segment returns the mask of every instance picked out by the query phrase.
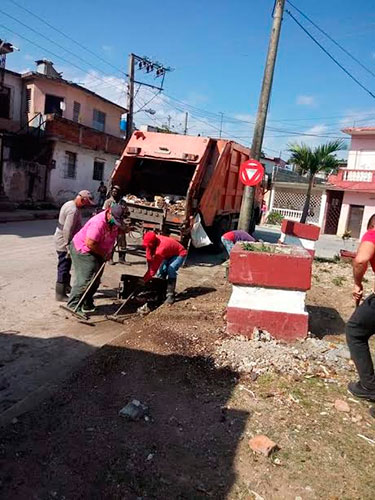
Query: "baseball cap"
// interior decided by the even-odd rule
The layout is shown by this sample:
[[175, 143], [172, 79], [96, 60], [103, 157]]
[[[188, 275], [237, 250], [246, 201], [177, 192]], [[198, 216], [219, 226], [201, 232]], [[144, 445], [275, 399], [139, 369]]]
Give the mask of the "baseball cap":
[[90, 191], [86, 190], [81, 190], [78, 194], [82, 199], [86, 201], [87, 204], [91, 205], [95, 205], [95, 200], [94, 202], [93, 197]]
[[123, 225], [123, 221], [127, 214], [127, 210], [126, 207], [120, 204], [113, 204], [110, 208], [111, 214], [114, 221], [117, 226], [119, 226]]

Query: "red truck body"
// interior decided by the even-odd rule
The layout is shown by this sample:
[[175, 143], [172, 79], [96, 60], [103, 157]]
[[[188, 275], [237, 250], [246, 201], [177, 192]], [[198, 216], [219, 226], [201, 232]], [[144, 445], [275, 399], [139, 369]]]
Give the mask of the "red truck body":
[[[160, 195], [175, 195], [186, 199], [185, 214], [174, 215], [164, 212], [163, 229], [181, 239], [188, 234], [191, 218], [199, 212], [203, 222], [210, 235], [217, 239], [225, 231], [236, 227], [239, 215], [244, 187], [239, 178], [239, 166], [249, 158], [249, 149], [232, 141], [205, 137], [138, 131], [133, 133], [112, 175], [112, 183], [120, 185], [124, 193], [135, 194], [141, 192], [150, 199]], [[160, 220], [157, 216], [157, 210], [130, 203], [129, 206], [133, 219], [143, 222], [148, 227], [159, 224]], [[264, 189], [264, 182], [256, 188], [252, 226], [260, 221]]]

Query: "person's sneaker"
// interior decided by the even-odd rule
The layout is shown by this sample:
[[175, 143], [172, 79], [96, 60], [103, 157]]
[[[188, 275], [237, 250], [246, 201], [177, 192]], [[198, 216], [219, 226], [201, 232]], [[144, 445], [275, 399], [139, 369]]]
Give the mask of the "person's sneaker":
[[371, 390], [364, 388], [360, 382], [349, 382], [348, 387], [349, 392], [355, 396], [359, 398], [366, 399], [371, 401], [375, 401], [375, 390]]
[[84, 314], [91, 313], [96, 311], [96, 308], [94, 304], [93, 303], [91, 304], [85, 304], [81, 306], [81, 310]]

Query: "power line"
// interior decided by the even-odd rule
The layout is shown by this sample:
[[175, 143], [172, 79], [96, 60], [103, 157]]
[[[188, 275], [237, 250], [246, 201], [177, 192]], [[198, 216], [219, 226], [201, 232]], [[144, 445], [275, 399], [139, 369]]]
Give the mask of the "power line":
[[339, 62], [329, 53], [327, 49], [325, 49], [321, 43], [317, 40], [315, 38], [295, 17], [289, 10], [284, 10], [308, 36], [310, 38], [314, 41], [314, 43], [318, 45], [329, 58], [338, 66], [356, 83], [373, 98], [375, 99], [375, 95], [366, 87], [355, 77]]
[[32, 27], [0, 9], [0, 12], [28, 29], [46, 40], [51, 43], [80, 60], [94, 68], [98, 70], [98, 71], [106, 76], [113, 78], [113, 75], [107, 74], [109, 73], [104, 73], [101, 69], [96, 66], [89, 63], [82, 57], [76, 54], [62, 45], [48, 37], [42, 33]]
[[375, 73], [372, 71], [367, 67], [358, 59], [334, 39], [325, 31], [321, 28], [310, 18], [291, 2], [287, 0], [287, 3], [297, 11], [308, 21], [324, 35], [333, 43], [338, 47], [347, 55], [358, 64], [365, 70], [374, 77], [375, 77]]
[[88, 75], [107, 84], [107, 86], [119, 89], [120, 90], [124, 90], [117, 85], [112, 84], [108, 84], [108, 82], [102, 78], [98, 76], [94, 76], [87, 72], [87, 70], [72, 62], [62, 56], [61, 56], [33, 41], [11, 29], [5, 26], [0, 24], [0, 27], [16, 35], [42, 50], [47, 52], [51, 54], [55, 57], [62, 60], [68, 64], [78, 69]]
[[99, 59], [103, 62], [115, 69], [124, 75], [127, 76], [125, 72], [121, 69], [117, 67], [103, 58], [97, 53], [93, 51], [84, 45], [74, 39], [65, 33], [61, 30], [55, 27], [44, 19], [25, 7], [14, 0], [8, 0], [18, 7], [23, 10], [27, 12], [34, 17], [49, 27], [77, 45], [91, 54], [96, 58], [94, 59]]

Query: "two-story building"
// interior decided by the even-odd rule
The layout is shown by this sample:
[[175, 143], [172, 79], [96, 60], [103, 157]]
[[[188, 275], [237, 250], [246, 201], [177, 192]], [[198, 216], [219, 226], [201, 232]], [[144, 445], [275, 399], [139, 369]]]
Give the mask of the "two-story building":
[[324, 233], [342, 235], [348, 231], [354, 239], [361, 237], [366, 230], [368, 220], [375, 212], [375, 127], [353, 127], [342, 130], [351, 136], [351, 143], [346, 166], [339, 168], [337, 175], [331, 175], [328, 180], [329, 184], [327, 188], [327, 202], [324, 225]]
[[[21, 202], [26, 200], [39, 201], [51, 201], [58, 205], [71, 198], [82, 189], [88, 189], [96, 195], [100, 181], [107, 182], [118, 158], [121, 154], [124, 146], [124, 137], [120, 127], [121, 117], [126, 109], [75, 83], [65, 80], [55, 69], [52, 62], [45, 60], [36, 61], [36, 70], [22, 75], [6, 70], [6, 83], [9, 88], [9, 116], [5, 125], [7, 131], [13, 133], [8, 138], [9, 147], [4, 147], [3, 164], [3, 177], [5, 192], [11, 201]], [[0, 130], [2, 125], [0, 117]]]

